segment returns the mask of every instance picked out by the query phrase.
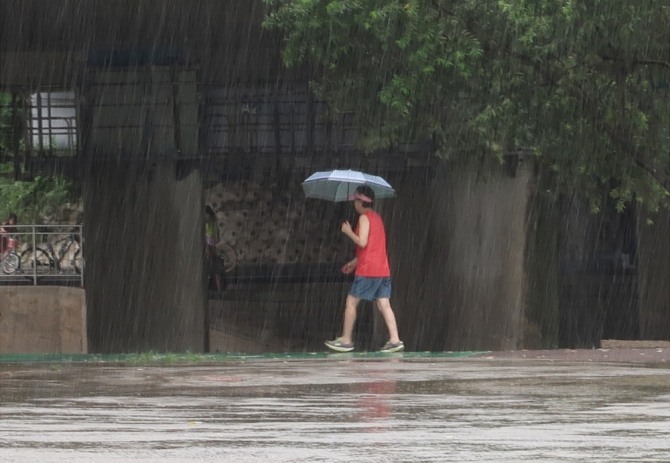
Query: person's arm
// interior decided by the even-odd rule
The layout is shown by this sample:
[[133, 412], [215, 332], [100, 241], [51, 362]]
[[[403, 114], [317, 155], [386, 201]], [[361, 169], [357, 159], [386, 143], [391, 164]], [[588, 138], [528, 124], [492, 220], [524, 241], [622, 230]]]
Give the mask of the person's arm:
[[344, 222], [341, 229], [343, 233], [349, 237], [357, 246], [363, 248], [367, 247], [370, 228], [370, 224], [369, 220], [365, 215], [361, 215], [359, 219], [358, 228], [358, 235], [353, 231], [351, 226], [349, 222], [347, 221]]
[[358, 263], [358, 259], [356, 256], [355, 258], [343, 265], [341, 269], [341, 272], [345, 274], [349, 274], [353, 272], [355, 269]]

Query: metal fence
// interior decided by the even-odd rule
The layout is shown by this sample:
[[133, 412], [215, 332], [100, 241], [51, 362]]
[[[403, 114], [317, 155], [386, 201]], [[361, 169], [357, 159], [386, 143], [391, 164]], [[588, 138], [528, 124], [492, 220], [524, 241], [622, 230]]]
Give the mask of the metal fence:
[[0, 232], [0, 284], [22, 284], [31, 283], [35, 285], [76, 285], [84, 288], [84, 258], [82, 234], [82, 225], [20, 225], [6, 226]]

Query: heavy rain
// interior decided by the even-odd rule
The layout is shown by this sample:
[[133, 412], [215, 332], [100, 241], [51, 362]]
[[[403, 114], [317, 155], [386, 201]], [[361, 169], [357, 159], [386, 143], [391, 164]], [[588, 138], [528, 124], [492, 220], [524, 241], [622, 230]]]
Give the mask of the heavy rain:
[[475, 1], [208, 0], [184, 2], [167, 0], [0, 0], [0, 448], [1, 461], [554, 461], [667, 461], [669, 457], [670, 245], [670, 8], [665, 2]]

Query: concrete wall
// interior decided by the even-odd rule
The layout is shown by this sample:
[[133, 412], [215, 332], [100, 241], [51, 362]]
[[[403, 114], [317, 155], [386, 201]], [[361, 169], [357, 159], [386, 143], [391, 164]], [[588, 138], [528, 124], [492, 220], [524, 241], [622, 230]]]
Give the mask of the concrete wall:
[[525, 300], [526, 306], [523, 323], [524, 336], [523, 348], [556, 348], [559, 344], [560, 322], [559, 293], [559, 261], [558, 230], [561, 219], [554, 202], [546, 193], [548, 186], [543, 187], [543, 179], [537, 177], [535, 181], [534, 192], [529, 204], [526, 243], [525, 287], [526, 291]]
[[393, 270], [396, 296], [394, 304], [403, 338], [410, 348], [437, 350], [476, 349], [506, 349], [520, 347], [523, 343], [523, 322], [525, 303], [525, 262], [527, 211], [531, 190], [532, 170], [523, 163], [511, 171], [496, 163], [486, 166], [443, 166], [438, 168], [434, 177], [430, 179], [420, 172], [405, 177], [398, 189], [402, 193], [392, 202], [384, 203], [383, 210], [388, 216], [389, 250]]
[[646, 223], [646, 217], [640, 217], [638, 225], [638, 251], [637, 262], [639, 302], [640, 339], [670, 340], [670, 213], [666, 210], [655, 215], [653, 225]]
[[148, 152], [155, 158], [183, 156], [191, 158], [198, 154], [198, 116], [199, 102], [195, 72], [166, 66], [149, 66], [138, 68], [123, 68], [113, 71], [90, 72], [85, 88], [86, 100], [93, 103], [85, 111], [89, 123], [86, 147], [88, 154], [99, 159], [113, 160], [119, 158], [145, 159]]
[[482, 179], [474, 169], [449, 176], [447, 190], [447, 201], [450, 211], [435, 222], [434, 234], [445, 234], [449, 243], [446, 282], [449, 286], [448, 300], [451, 304], [451, 322], [447, 329], [447, 347], [475, 349], [513, 349], [521, 346], [523, 342], [521, 324], [524, 306], [525, 276], [524, 258], [526, 243], [526, 215], [530, 193], [529, 184], [532, 177], [532, 170], [521, 166], [514, 176], [510, 176], [499, 166], [492, 167]]
[[86, 311], [85, 292], [79, 288], [36, 286], [1, 286], [0, 291], [0, 354], [17, 353], [87, 353]]
[[263, 29], [261, 24], [267, 7], [261, 0], [200, 0], [196, 2], [166, 2], [162, 0], [116, 0], [112, 2], [105, 0], [2, 0], [0, 7], [0, 87], [14, 85], [24, 88], [63, 87], [84, 80], [87, 62], [105, 65], [126, 60], [131, 65], [148, 59], [193, 64], [201, 70], [203, 81], [246, 82], [264, 80], [276, 81], [276, 74], [282, 67], [277, 44], [281, 39], [276, 32]]
[[205, 348], [205, 329], [206, 301], [204, 291], [203, 258], [204, 240], [202, 184], [200, 172], [196, 170], [178, 179], [175, 162], [164, 161], [144, 169], [144, 165], [104, 163], [92, 165], [86, 176], [84, 196], [87, 226], [83, 229], [87, 247], [85, 278], [89, 311], [88, 326], [91, 352], [186, 351], [202, 352]]
[[[210, 352], [236, 352], [255, 353], [324, 350], [323, 341], [338, 336], [341, 330], [344, 300], [349, 286], [349, 282], [321, 283], [244, 283], [230, 285], [222, 300], [210, 300], [210, 325], [212, 329], [210, 344]], [[371, 317], [369, 308], [362, 307], [355, 341], [359, 349], [368, 348], [372, 329], [366, 322]]]
[[185, 69], [150, 66], [109, 70], [91, 63], [87, 80], [82, 89], [82, 99], [87, 102], [81, 113], [81, 132], [84, 172], [84, 207], [86, 214], [85, 238], [87, 245], [86, 278], [91, 350], [95, 352], [164, 351], [188, 351], [201, 352], [207, 349], [207, 316], [203, 267], [204, 234], [202, 174], [197, 167], [190, 168], [174, 160], [180, 155], [191, 157], [197, 153], [198, 139], [197, 115], [199, 106], [194, 73]]

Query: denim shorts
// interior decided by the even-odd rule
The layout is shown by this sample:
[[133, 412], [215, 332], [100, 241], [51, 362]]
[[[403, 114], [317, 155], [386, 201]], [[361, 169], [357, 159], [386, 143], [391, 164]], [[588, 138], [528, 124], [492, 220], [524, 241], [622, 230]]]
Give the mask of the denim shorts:
[[355, 276], [354, 281], [349, 291], [349, 295], [365, 300], [370, 301], [382, 298], [390, 298], [391, 294], [391, 277], [371, 277]]

